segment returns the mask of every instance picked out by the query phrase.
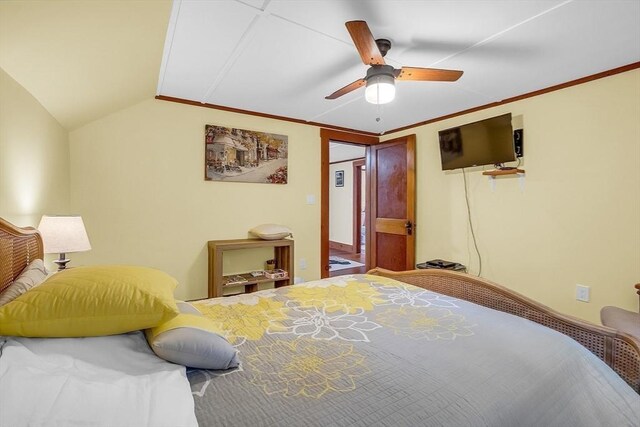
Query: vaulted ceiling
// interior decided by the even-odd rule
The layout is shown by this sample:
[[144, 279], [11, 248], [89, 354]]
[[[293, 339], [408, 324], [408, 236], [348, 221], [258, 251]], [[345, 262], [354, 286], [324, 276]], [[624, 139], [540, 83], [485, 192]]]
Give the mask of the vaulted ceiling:
[[[67, 128], [73, 128], [140, 100], [159, 95], [377, 133], [497, 101], [640, 61], [640, 0], [446, 1], [275, 0], [163, 1], [4, 1], [0, 1], [0, 66], [27, 89]], [[384, 59], [394, 67], [408, 66], [459, 69], [465, 72], [458, 82], [398, 82], [395, 101], [379, 107], [365, 102], [363, 88], [332, 101], [324, 96], [365, 75], [366, 70], [343, 23], [350, 20], [366, 20], [375, 38], [391, 39], [393, 47]]]
[[0, 0], [0, 67], [25, 88], [66, 128], [70, 130], [155, 95], [163, 48], [171, 10], [172, 1], [102, 1]]

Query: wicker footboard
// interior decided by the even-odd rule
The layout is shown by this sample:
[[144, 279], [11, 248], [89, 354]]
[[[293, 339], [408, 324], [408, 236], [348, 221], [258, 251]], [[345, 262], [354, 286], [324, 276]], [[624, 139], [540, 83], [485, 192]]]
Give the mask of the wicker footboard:
[[432, 269], [397, 272], [381, 269], [374, 269], [368, 273], [391, 278], [423, 288], [525, 318], [558, 331], [576, 340], [605, 362], [629, 384], [636, 392], [640, 393], [640, 342], [631, 336], [611, 328], [597, 325], [561, 314], [539, 303], [495, 283], [466, 274], [443, 270]]

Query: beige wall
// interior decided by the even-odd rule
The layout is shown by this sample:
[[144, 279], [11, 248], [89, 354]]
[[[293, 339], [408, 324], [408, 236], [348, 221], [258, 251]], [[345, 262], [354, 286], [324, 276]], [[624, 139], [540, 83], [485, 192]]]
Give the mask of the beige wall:
[[[329, 172], [329, 222], [329, 241], [352, 245], [353, 243], [353, 161], [336, 163], [331, 164]], [[335, 172], [340, 170], [344, 171], [344, 187], [336, 187], [335, 182]]]
[[[494, 192], [478, 167], [467, 172], [471, 210], [483, 262], [483, 276], [512, 288], [565, 313], [596, 321], [602, 305], [616, 305], [635, 310], [638, 303], [632, 285], [640, 280], [640, 125], [640, 70], [634, 71], [387, 136], [391, 138], [410, 133], [417, 133], [417, 243], [417, 260], [443, 258], [463, 262], [475, 274], [479, 269], [467, 223], [462, 172], [441, 172], [437, 138], [437, 130], [509, 112], [523, 122], [526, 176], [522, 190], [516, 177], [497, 178]], [[246, 231], [257, 223], [276, 222], [292, 227], [296, 241], [296, 261], [305, 258], [309, 268], [294, 273], [307, 280], [319, 277], [319, 205], [306, 205], [306, 195], [320, 197], [319, 132], [314, 127], [158, 101], [149, 100], [103, 118], [71, 133], [71, 210], [84, 216], [94, 250], [73, 256], [74, 264], [119, 263], [151, 265], [165, 270], [182, 281], [177, 297], [194, 298], [206, 296], [206, 240], [247, 237]], [[42, 213], [67, 211], [66, 133], [37, 102], [4, 73], [0, 73], [2, 86], [0, 125], [0, 215], [16, 223], [36, 225]], [[203, 125], [217, 124], [289, 135], [290, 184], [283, 186], [260, 184], [204, 182], [203, 177]], [[591, 303], [575, 301], [575, 284], [591, 285]], [[32, 155], [28, 163], [20, 159]]]
[[[468, 226], [462, 171], [441, 171], [437, 132], [442, 129], [510, 112], [521, 117], [524, 133], [524, 168], [527, 173], [522, 190], [517, 177], [497, 177], [495, 191], [491, 191], [487, 177], [481, 175], [482, 168], [470, 168], [467, 173], [471, 213], [482, 258], [482, 276], [511, 288], [563, 312], [597, 322], [600, 308], [605, 305], [616, 305], [632, 310], [638, 310], [638, 299], [632, 285], [640, 281], [640, 69], [577, 86], [386, 136], [390, 139], [409, 133], [417, 134], [417, 258], [421, 261], [434, 258], [454, 260], [470, 266], [471, 273], [477, 273], [479, 268]], [[575, 301], [576, 284], [591, 286], [591, 303]]]
[[24, 226], [28, 225], [37, 226], [42, 214], [59, 214], [69, 213], [69, 156], [68, 133], [33, 96], [7, 74], [4, 70], [0, 69], [0, 216], [17, 225]]
[[[146, 265], [162, 269], [177, 278], [181, 284], [175, 293], [178, 298], [189, 299], [205, 297], [207, 293], [207, 253], [206, 244], [207, 240], [245, 238], [249, 229], [264, 222], [288, 225], [294, 232], [296, 264], [304, 257], [308, 266], [306, 271], [296, 267], [295, 275], [307, 280], [319, 278], [320, 164], [320, 140], [318, 128], [310, 126], [154, 100], [148, 100], [100, 119], [70, 133], [71, 159], [71, 204], [75, 210], [83, 215], [93, 248], [90, 252], [75, 255], [74, 260], [82, 264], [119, 263]], [[289, 184], [281, 185], [204, 181], [204, 124], [213, 124], [288, 135]], [[318, 203], [311, 205], [307, 204], [306, 195], [314, 195]]]

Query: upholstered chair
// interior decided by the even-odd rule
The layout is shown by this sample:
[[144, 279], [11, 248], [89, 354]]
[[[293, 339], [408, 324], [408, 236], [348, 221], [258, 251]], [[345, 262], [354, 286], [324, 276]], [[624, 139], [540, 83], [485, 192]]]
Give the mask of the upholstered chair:
[[[640, 312], [634, 312], [620, 308], [611, 306], [606, 306], [601, 309], [601, 321], [603, 325], [614, 328], [618, 330], [629, 334], [640, 340]], [[640, 296], [640, 282], [635, 287], [639, 296]]]

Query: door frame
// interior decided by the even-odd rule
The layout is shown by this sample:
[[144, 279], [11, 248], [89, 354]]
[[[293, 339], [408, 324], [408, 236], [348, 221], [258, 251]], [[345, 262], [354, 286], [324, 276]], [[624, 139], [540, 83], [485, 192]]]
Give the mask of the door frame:
[[[378, 137], [323, 128], [320, 129], [321, 149], [321, 192], [320, 196], [321, 212], [320, 243], [321, 243], [320, 260], [320, 277], [325, 278], [329, 277], [329, 153], [330, 141], [334, 141], [368, 146], [377, 144], [380, 141]], [[370, 170], [368, 150], [367, 148], [366, 163], [366, 184], [367, 200], [370, 200]], [[367, 227], [365, 242], [367, 253], [370, 239], [369, 234], [370, 227]], [[370, 217], [369, 208], [371, 203], [367, 203], [365, 216], [368, 222]], [[367, 254], [367, 261], [366, 268], [369, 268], [368, 258]]]
[[[352, 235], [353, 249], [353, 253], [357, 254], [361, 253], [361, 246], [362, 242], [361, 235], [362, 218], [361, 214], [362, 208], [362, 167], [365, 166], [365, 174], [366, 172], [366, 152], [365, 154], [365, 158], [356, 160], [352, 162], [353, 170], [353, 231]], [[368, 202], [365, 206], [365, 221], [369, 220], [366, 216], [367, 206]], [[365, 177], [365, 184], [367, 182]]]

